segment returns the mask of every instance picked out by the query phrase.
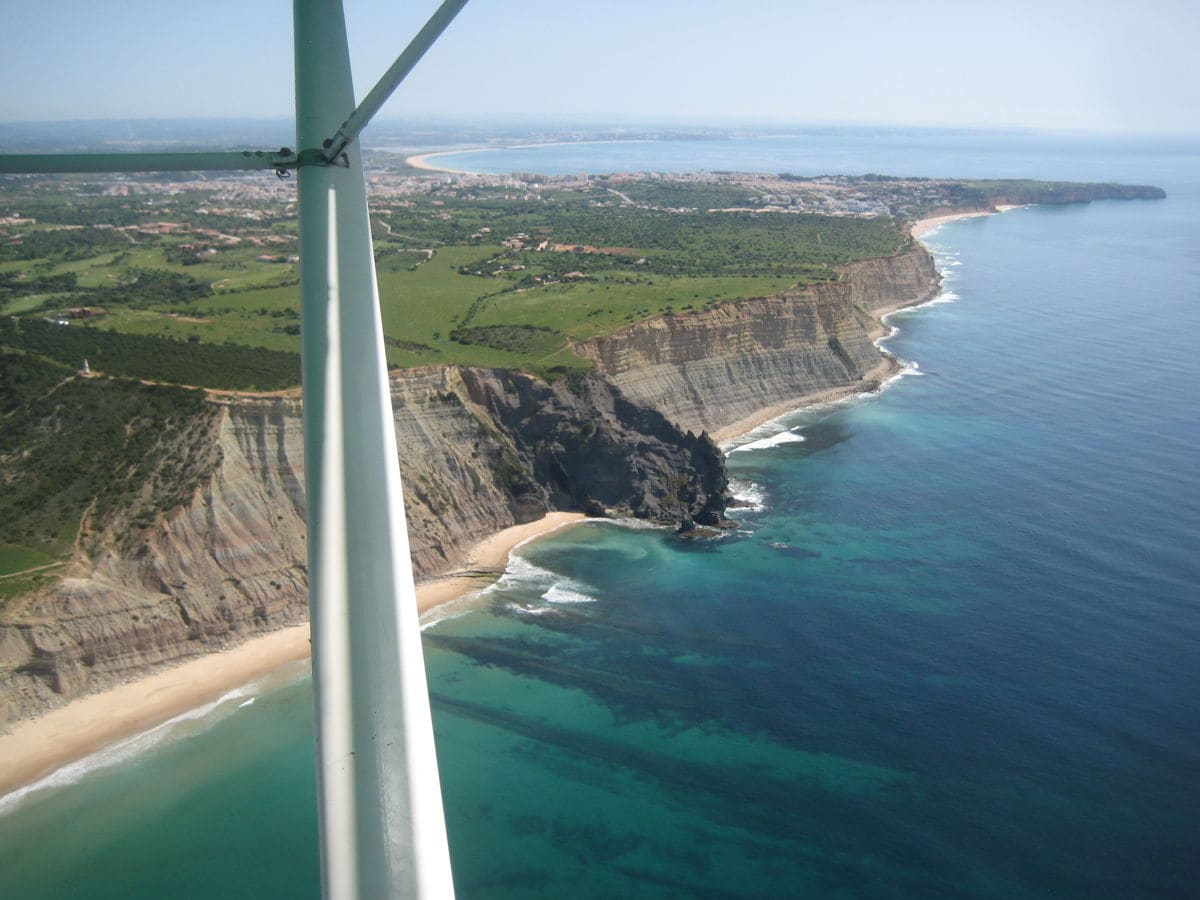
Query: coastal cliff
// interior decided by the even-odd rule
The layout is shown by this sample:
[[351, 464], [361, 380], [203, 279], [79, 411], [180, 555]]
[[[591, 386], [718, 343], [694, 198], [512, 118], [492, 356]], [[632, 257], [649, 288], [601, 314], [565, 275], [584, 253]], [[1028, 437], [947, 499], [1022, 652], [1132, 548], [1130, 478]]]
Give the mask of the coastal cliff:
[[75, 696], [140, 676], [149, 670], [226, 646], [253, 633], [305, 620], [307, 613], [301, 418], [298, 400], [242, 400], [209, 405], [186, 437], [166, 450], [184, 465], [202, 465], [206, 471], [182, 503], [156, 515], [145, 528], [123, 508], [80, 538], [69, 573], [52, 587], [19, 597], [0, 607], [0, 724], [58, 706]]
[[[59, 706], [72, 698], [308, 618], [302, 418], [299, 399], [223, 397], [210, 400], [167, 445], [157, 444], [144, 460], [147, 472], [169, 471], [193, 487], [178, 504], [151, 514], [140, 501], [148, 487], [97, 522], [86, 518], [68, 574], [50, 587], [14, 598], [0, 608], [0, 725]], [[551, 384], [514, 372], [431, 366], [395, 374], [391, 383], [414, 568], [418, 578], [453, 568], [476, 540], [510, 525], [535, 519], [551, 509], [591, 509], [676, 524], [685, 516], [711, 524], [719, 522], [727, 500], [723, 458], [711, 439], [681, 432], [657, 412], [627, 400], [603, 378], [592, 376]], [[93, 386], [112, 390], [113, 381]]]
[[[700, 313], [652, 318], [580, 347], [598, 370], [549, 382], [514, 371], [447, 366], [407, 369], [392, 376], [391, 385], [414, 568], [418, 578], [454, 569], [479, 538], [558, 508], [633, 516], [663, 523], [721, 524], [728, 495], [722, 454], [708, 435], [766, 407], [799, 401], [820, 391], [870, 389], [895, 366], [873, 343], [882, 331], [876, 311], [926, 300], [938, 287], [931, 255], [915, 244], [898, 255], [844, 265], [833, 282], [731, 303]], [[126, 460], [137, 481], [99, 515], [93, 508], [85, 517], [67, 575], [48, 587], [19, 596], [0, 607], [0, 725], [48, 710], [80, 696], [308, 617], [302, 421], [298, 397], [213, 396], [165, 431], [151, 417], [130, 421], [123, 432], [160, 429], [142, 459]], [[71, 382], [82, 408], [87, 390], [118, 392], [121, 381]]]
[[635, 323], [612, 335], [578, 345], [577, 352], [590, 359], [630, 399], [661, 410], [686, 430], [718, 432], [767, 407], [798, 405], [806, 398], [835, 389], [872, 389], [895, 368], [873, 343], [882, 334], [877, 311], [922, 302], [935, 294], [940, 281], [931, 255], [918, 243], [896, 256], [854, 262], [838, 268], [838, 280], [774, 295], [731, 302], [711, 310], [683, 315], [670, 315]]

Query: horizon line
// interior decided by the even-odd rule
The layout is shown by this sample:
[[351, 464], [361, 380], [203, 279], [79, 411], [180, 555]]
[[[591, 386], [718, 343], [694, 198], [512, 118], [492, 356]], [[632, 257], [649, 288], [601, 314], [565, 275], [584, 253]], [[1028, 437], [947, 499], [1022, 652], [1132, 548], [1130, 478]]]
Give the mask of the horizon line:
[[[629, 127], [728, 130], [754, 128], [839, 128], [850, 129], [873, 128], [1004, 133], [1200, 138], [1200, 129], [1122, 128], [1107, 126], [1056, 127], [1043, 125], [1004, 123], [954, 123], [921, 121], [808, 119], [786, 116], [715, 116], [704, 118], [666, 114], [660, 116], [617, 114], [546, 113], [509, 116], [496, 113], [483, 114], [461, 113], [430, 113], [404, 117], [395, 116], [379, 117], [366, 132], [387, 128], [399, 129], [443, 125], [503, 128], [508, 131], [531, 126], [560, 126], [573, 125], [612, 129]], [[83, 124], [95, 126], [107, 123], [152, 125], [241, 123], [286, 124], [294, 129], [294, 116], [275, 114], [229, 116], [96, 116], [53, 119], [0, 119], [0, 129], [21, 128], [50, 128]]]

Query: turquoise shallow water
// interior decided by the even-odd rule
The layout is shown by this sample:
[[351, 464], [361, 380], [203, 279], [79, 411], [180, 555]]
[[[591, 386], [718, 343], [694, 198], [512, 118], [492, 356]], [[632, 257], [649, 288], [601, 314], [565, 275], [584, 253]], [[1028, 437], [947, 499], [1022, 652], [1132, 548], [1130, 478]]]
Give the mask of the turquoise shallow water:
[[[428, 629], [426, 647], [457, 886], [461, 898], [658, 897], [1183, 897], [1200, 881], [1200, 827], [1195, 812], [1200, 769], [1200, 484], [1194, 453], [1199, 440], [1200, 147], [1010, 137], [994, 142], [952, 134], [908, 148], [852, 133], [826, 133], [822, 152], [773, 140], [776, 169], [831, 172], [839, 147], [866, 171], [968, 174], [1118, 179], [1164, 185], [1168, 200], [1022, 210], [949, 224], [929, 239], [947, 279], [943, 302], [899, 315], [889, 348], [919, 367], [878, 396], [798, 414], [752, 437], [793, 434], [729, 456], [745, 507], [740, 532], [724, 541], [684, 544], [659, 531], [584, 525], [529, 547], [478, 610]], [[8, 897], [317, 896], [309, 685], [304, 679], [230, 701], [147, 751], [0, 811], [0, 895]], [[799, 169], [787, 148], [817, 161]]]

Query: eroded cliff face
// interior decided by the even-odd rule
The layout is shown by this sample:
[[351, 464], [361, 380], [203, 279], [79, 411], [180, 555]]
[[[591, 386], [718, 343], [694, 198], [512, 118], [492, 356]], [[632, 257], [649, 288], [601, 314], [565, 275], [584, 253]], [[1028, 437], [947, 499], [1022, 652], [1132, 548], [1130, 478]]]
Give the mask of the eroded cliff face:
[[675, 525], [686, 517], [702, 524], [719, 525], [728, 499], [723, 455], [708, 436], [684, 433], [655, 408], [629, 401], [609, 380], [595, 374], [549, 384], [527, 375], [506, 370], [461, 370], [469, 398], [510, 442], [515, 457], [505, 459], [502, 470], [519, 472], [518, 484], [535, 485], [549, 508], [584, 510], [599, 513], [604, 510]]
[[726, 303], [710, 311], [664, 317], [637, 323], [611, 336], [580, 345], [576, 350], [593, 361], [630, 400], [661, 410], [686, 430], [717, 432], [762, 409], [838, 388], [869, 389], [889, 373], [887, 361], [873, 343], [881, 333], [876, 311], [925, 301], [937, 290], [939, 279], [931, 255], [919, 244], [894, 257], [860, 261], [840, 268], [838, 281], [770, 296]]
[[55, 707], [74, 696], [138, 676], [151, 669], [234, 643], [255, 632], [301, 621], [307, 616], [301, 419], [297, 400], [243, 400], [213, 407], [174, 451], [185, 465], [202, 464], [209, 473], [196, 487], [190, 501], [158, 516], [151, 527], [137, 530], [126, 517], [117, 515], [84, 540], [69, 573], [55, 588], [13, 600], [0, 611], [0, 723]]
[[[895, 257], [849, 264], [834, 283], [724, 305], [710, 312], [648, 320], [580, 348], [597, 362], [598, 373], [548, 383], [516, 372], [442, 367], [409, 370], [392, 378], [392, 394], [413, 561], [418, 577], [452, 570], [480, 537], [555, 509], [609, 510], [664, 522], [721, 523], [727, 498], [724, 459], [705, 431], [719, 429], [765, 407], [833, 388], [863, 388], [882, 375], [875, 310], [921, 301], [937, 290], [938, 278], [928, 252], [918, 245]], [[215, 398], [148, 463], [134, 502], [98, 523], [85, 515], [77, 560], [56, 587], [8, 601], [0, 610], [0, 725], [61, 705], [71, 698], [307, 618], [306, 528], [301, 408], [298, 398]], [[159, 510], [163, 484], [176, 488], [172, 509]]]
[[[213, 401], [180, 438], [167, 457], [195, 477], [191, 499], [157, 516], [147, 529], [134, 525], [146, 504], [88, 527], [71, 571], [55, 587], [8, 602], [0, 611], [0, 725], [50, 709], [77, 696], [242, 640], [251, 635], [308, 619], [302, 417], [297, 398], [226, 398]], [[555, 509], [602, 508], [672, 523], [687, 515], [699, 521], [718, 522], [726, 500], [723, 460], [710, 440], [681, 432], [660, 414], [629, 402], [598, 376], [551, 385], [520, 373], [438, 367], [406, 371], [392, 378], [392, 395], [414, 568], [418, 577], [455, 568], [468, 548], [487, 534]]]

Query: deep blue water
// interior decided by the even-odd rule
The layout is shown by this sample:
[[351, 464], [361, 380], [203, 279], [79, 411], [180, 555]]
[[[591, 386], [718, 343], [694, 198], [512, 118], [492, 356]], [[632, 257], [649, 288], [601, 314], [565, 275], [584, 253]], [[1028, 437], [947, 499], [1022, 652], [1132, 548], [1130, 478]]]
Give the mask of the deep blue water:
[[[752, 436], [803, 437], [729, 454], [740, 494], [755, 501], [732, 538], [687, 544], [658, 531], [584, 525], [531, 546], [475, 611], [427, 629], [426, 646], [457, 888], [461, 898], [664, 897], [1186, 897], [1200, 880], [1200, 478], [1196, 466], [1200, 419], [1200, 143], [934, 134], [906, 146], [900, 137], [829, 131], [812, 140], [741, 141], [740, 166], [725, 142], [590, 145], [595, 170], [709, 168], [1106, 179], [1163, 185], [1168, 200], [1030, 208], [949, 224], [928, 239], [947, 277], [944, 301], [896, 316], [889, 349], [920, 367], [878, 395], [797, 414]], [[309, 687], [302, 679], [242, 707], [240, 695], [147, 751], [0, 812], [0, 895], [7, 897], [318, 896]], [[545, 148], [507, 168], [576, 171], [583, 148]]]

